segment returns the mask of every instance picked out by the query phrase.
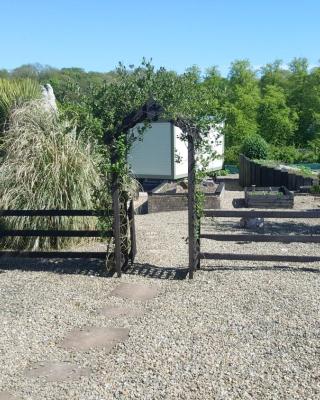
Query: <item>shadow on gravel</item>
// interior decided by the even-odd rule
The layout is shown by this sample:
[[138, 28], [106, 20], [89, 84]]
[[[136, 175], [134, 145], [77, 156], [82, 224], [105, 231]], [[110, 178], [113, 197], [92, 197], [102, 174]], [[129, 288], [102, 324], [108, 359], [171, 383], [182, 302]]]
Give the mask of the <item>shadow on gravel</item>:
[[[111, 277], [116, 276], [116, 271], [106, 271], [104, 260], [94, 259], [58, 259], [18, 258], [2, 257], [0, 260], [0, 273], [3, 273], [7, 270], [13, 270], [39, 272], [48, 272], [60, 274], [74, 274], [96, 276]], [[148, 264], [139, 264], [135, 263], [133, 266], [129, 266], [123, 273], [129, 275], [137, 275], [156, 279], [173, 280], [181, 280], [185, 279], [188, 273], [188, 269], [186, 268], [161, 267]]]
[[298, 266], [298, 265], [294, 267], [286, 265], [282, 266], [283, 265], [275, 265], [270, 267], [264, 266], [236, 266], [205, 266], [200, 269], [203, 271], [231, 271], [268, 271], [299, 272], [306, 272], [311, 273], [320, 274], [320, 268], [314, 267], [302, 267]]
[[0, 257], [0, 272], [5, 272], [5, 270], [12, 270], [42, 272], [49, 272], [61, 274], [75, 274], [86, 275], [107, 276], [111, 276], [111, 274], [105, 270], [105, 261], [97, 259], [54, 259], [32, 258], [34, 259], [18, 257]]
[[240, 226], [240, 219], [239, 221], [215, 220], [211, 221], [207, 219], [203, 224], [203, 228], [209, 231], [214, 230], [218, 232], [230, 232], [235, 231], [236, 234], [238, 231], [255, 234], [253, 233], [263, 234], [261, 233], [270, 234], [288, 234], [292, 233], [304, 235], [315, 234], [313, 235], [320, 234], [320, 225], [310, 225], [302, 222], [298, 223], [294, 222], [278, 222], [266, 219], [263, 228], [249, 229], [245, 229]]
[[129, 267], [124, 273], [130, 275], [135, 275], [147, 277], [155, 279], [170, 280], [182, 280], [186, 278], [188, 273], [188, 268], [161, 267], [149, 264], [141, 264], [135, 263], [134, 265]]

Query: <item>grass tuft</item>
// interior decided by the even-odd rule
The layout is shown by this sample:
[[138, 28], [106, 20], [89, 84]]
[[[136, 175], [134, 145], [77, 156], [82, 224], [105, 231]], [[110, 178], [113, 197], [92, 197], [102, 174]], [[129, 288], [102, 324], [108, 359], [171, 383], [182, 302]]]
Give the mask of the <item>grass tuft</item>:
[[[81, 134], [77, 137], [75, 129], [68, 122], [60, 121], [57, 115], [44, 110], [40, 100], [35, 100], [15, 109], [10, 116], [9, 127], [3, 138], [0, 150], [4, 155], [0, 170], [0, 209], [94, 209], [93, 193], [102, 187], [102, 178], [99, 172], [99, 157], [89, 143], [83, 140]], [[1, 219], [1, 223], [7, 229], [94, 229], [96, 225], [96, 218], [82, 217], [11, 217]], [[40, 248], [38, 249], [62, 248], [79, 243], [80, 239], [74, 238], [8, 238], [3, 243], [8, 247], [21, 249]]]

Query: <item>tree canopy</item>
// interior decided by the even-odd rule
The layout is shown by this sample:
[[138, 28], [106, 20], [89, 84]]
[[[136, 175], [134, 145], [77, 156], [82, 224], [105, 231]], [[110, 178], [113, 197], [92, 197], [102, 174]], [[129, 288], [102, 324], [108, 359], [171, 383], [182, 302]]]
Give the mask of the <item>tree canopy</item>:
[[65, 68], [59, 69], [38, 64], [21, 66], [11, 71], [0, 69], [0, 78], [10, 80], [29, 79], [52, 85], [61, 109], [65, 114], [90, 135], [100, 138], [103, 131], [113, 129], [125, 114], [140, 106], [151, 97], [164, 106], [167, 116], [186, 114], [196, 116], [207, 115], [218, 121], [223, 120], [227, 152], [236, 154], [246, 137], [257, 134], [263, 137], [273, 149], [277, 146], [288, 147], [288, 152], [295, 148], [295, 158], [304, 158], [302, 149], [309, 148], [308, 161], [317, 161], [320, 157], [317, 151], [320, 134], [320, 67], [310, 68], [305, 58], [294, 58], [287, 67], [278, 59], [255, 70], [248, 60], [236, 60], [232, 63], [227, 77], [223, 77], [216, 66], [211, 67], [204, 73], [196, 66], [189, 67], [183, 75], [163, 68], [156, 69], [149, 61], [144, 60], [141, 65], [125, 67], [121, 63], [115, 70], [103, 73], [97, 72], [87, 72], [80, 68]]

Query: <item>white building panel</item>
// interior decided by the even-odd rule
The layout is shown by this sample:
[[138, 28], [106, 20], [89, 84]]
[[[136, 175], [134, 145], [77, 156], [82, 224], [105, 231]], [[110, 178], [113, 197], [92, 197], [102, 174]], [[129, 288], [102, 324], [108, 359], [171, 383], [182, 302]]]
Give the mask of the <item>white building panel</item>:
[[173, 127], [174, 141], [174, 179], [182, 178], [183, 177], [187, 177], [188, 173], [188, 153], [187, 142], [181, 139], [182, 132], [181, 129], [175, 126]]
[[212, 143], [212, 148], [216, 155], [215, 159], [209, 163], [208, 169], [216, 171], [216, 170], [220, 170], [223, 168], [224, 158], [224, 135], [220, 134], [215, 128], [212, 128], [209, 133], [209, 137]]
[[172, 162], [171, 158], [172, 136], [172, 124], [169, 122], [158, 122], [152, 124], [151, 128], [145, 130], [142, 141], [140, 140], [135, 141], [128, 155], [128, 162], [134, 175], [143, 178], [149, 177], [151, 178], [170, 179], [172, 175]]
[[[188, 155], [187, 142], [183, 141], [181, 137], [182, 131], [170, 122], [153, 122], [150, 128], [146, 129], [141, 139], [135, 141], [128, 155], [128, 162], [134, 175], [139, 178], [144, 178], [167, 179], [172, 180], [187, 177], [188, 173]], [[224, 142], [224, 135], [219, 135], [217, 130], [213, 128], [209, 134], [213, 150], [217, 153], [217, 158], [209, 164], [209, 170], [221, 170], [223, 166]], [[137, 130], [133, 131], [138, 135]]]

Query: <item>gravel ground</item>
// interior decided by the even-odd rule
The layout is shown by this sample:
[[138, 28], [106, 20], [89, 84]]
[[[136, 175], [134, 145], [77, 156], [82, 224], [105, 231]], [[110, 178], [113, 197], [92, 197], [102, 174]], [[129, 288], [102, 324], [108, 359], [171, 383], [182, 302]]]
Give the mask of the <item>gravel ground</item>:
[[[95, 271], [100, 265], [92, 261], [70, 262], [72, 272], [80, 269], [83, 273], [59, 273], [53, 271], [61, 264], [37, 262], [33, 260], [16, 262], [12, 260], [2, 261], [0, 267], [0, 390], [7, 391], [20, 400], [78, 400], [141, 399], [314, 399], [320, 398], [320, 376], [319, 372], [320, 350], [320, 297], [319, 264], [304, 265], [243, 262], [209, 262], [197, 273], [193, 281], [181, 280], [187, 261], [187, 212], [137, 215], [138, 243], [139, 251], [135, 267], [121, 278], [121, 282], [138, 282], [157, 287], [160, 295], [146, 302], [123, 300], [109, 295], [119, 285], [120, 279], [102, 277]], [[58, 345], [73, 328], [85, 326], [108, 327], [127, 327], [130, 331], [129, 339], [115, 347], [111, 354], [102, 349], [77, 352], [66, 351]], [[70, 361], [91, 370], [91, 376], [68, 382], [48, 382], [42, 378], [34, 379], [25, 377], [25, 370], [34, 364], [44, 361]], [[240, 244], [203, 241], [204, 250], [221, 252], [228, 251], [285, 254], [320, 253], [319, 246], [312, 244]], [[107, 305], [133, 307], [143, 310], [143, 314], [130, 317], [111, 318], [101, 315], [100, 310]], [[265, 232], [305, 232], [308, 221], [285, 221], [285, 225], [280, 225], [281, 220], [265, 226]], [[204, 223], [204, 231], [239, 232], [238, 221], [233, 219], [220, 221], [207, 219]], [[319, 203], [311, 197], [300, 197], [297, 202], [297, 208], [319, 207]], [[236, 192], [227, 192], [225, 206], [229, 208], [232, 198], [242, 195]], [[313, 232], [320, 233], [315, 221], [311, 221]]]

